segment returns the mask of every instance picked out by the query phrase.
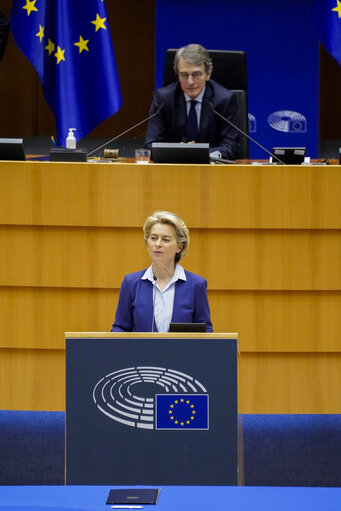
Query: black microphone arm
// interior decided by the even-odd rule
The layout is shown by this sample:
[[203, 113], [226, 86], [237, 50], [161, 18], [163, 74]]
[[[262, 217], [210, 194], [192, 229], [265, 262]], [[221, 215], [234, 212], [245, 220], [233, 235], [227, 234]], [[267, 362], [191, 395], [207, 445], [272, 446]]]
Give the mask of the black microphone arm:
[[151, 115], [150, 116], [131, 127], [126, 130], [113, 138], [107, 142], [96, 148], [87, 155], [89, 156], [96, 152], [100, 150], [109, 144], [113, 142], [121, 137], [135, 128], [148, 121], [157, 115], [162, 109], [165, 103], [161, 103], [159, 107], [156, 112], [155, 112]]
[[272, 153], [263, 146], [261, 144], [251, 137], [237, 126], [218, 112], [215, 109], [212, 102], [209, 103], [212, 109], [213, 113], [214, 113], [221, 118], [230, 125], [247, 138], [258, 146], [263, 150], [282, 164], [284, 164], [284, 162], [280, 160], [277, 156]]

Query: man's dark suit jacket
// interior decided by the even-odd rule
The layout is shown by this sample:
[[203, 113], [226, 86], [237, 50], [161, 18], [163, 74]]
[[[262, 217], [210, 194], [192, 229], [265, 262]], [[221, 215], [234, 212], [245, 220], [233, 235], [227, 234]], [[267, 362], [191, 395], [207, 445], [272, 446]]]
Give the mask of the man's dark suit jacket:
[[8, 19], [4, 15], [0, 10], [0, 59], [1, 61], [4, 52], [7, 41], [8, 36], [10, 27]]
[[[224, 159], [233, 159], [239, 146], [239, 135], [237, 131], [213, 112], [210, 103], [223, 116], [227, 118], [234, 124], [238, 124], [238, 111], [236, 97], [229, 91], [212, 80], [207, 81], [202, 103], [198, 142], [205, 142], [210, 144], [210, 152], [218, 150]], [[163, 105], [159, 113], [149, 121], [145, 142], [145, 147], [150, 149], [153, 142], [186, 142], [186, 131], [187, 115], [185, 98], [179, 82], [175, 82], [165, 87], [156, 89], [150, 111], [151, 115], [156, 112], [161, 104]]]

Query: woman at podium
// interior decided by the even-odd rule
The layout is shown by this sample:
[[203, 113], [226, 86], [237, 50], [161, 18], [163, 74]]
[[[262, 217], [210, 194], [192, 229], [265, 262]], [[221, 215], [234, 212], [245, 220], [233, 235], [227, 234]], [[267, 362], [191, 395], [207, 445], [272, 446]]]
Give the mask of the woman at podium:
[[180, 261], [188, 252], [190, 238], [188, 228], [180, 217], [173, 213], [165, 211], [156, 211], [147, 218], [143, 226], [144, 238], [148, 253], [151, 259], [151, 265], [146, 269], [126, 275], [121, 285], [117, 309], [111, 332], [168, 332], [170, 323], [206, 323], [206, 332], [212, 332], [212, 326], [207, 294], [207, 282], [203, 277], [187, 271], [180, 265]]

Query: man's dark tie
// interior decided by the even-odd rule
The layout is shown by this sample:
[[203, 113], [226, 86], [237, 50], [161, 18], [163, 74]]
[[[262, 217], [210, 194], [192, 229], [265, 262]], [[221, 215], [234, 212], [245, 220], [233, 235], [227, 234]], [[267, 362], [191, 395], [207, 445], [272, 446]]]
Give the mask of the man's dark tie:
[[195, 108], [195, 106], [197, 102], [196, 100], [191, 100], [191, 105], [188, 116], [187, 123], [187, 142], [195, 141], [196, 143], [198, 140], [199, 135], [198, 128], [198, 123], [197, 116]]

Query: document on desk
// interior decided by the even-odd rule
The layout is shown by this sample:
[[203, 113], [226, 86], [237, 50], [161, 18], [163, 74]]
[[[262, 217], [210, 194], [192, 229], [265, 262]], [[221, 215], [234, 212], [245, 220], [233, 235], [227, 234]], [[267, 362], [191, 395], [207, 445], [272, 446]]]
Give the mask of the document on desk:
[[138, 489], [134, 488], [132, 489], [114, 489], [110, 490], [107, 500], [106, 504], [122, 505], [126, 505], [133, 506], [143, 504], [156, 504], [159, 496], [160, 489]]

